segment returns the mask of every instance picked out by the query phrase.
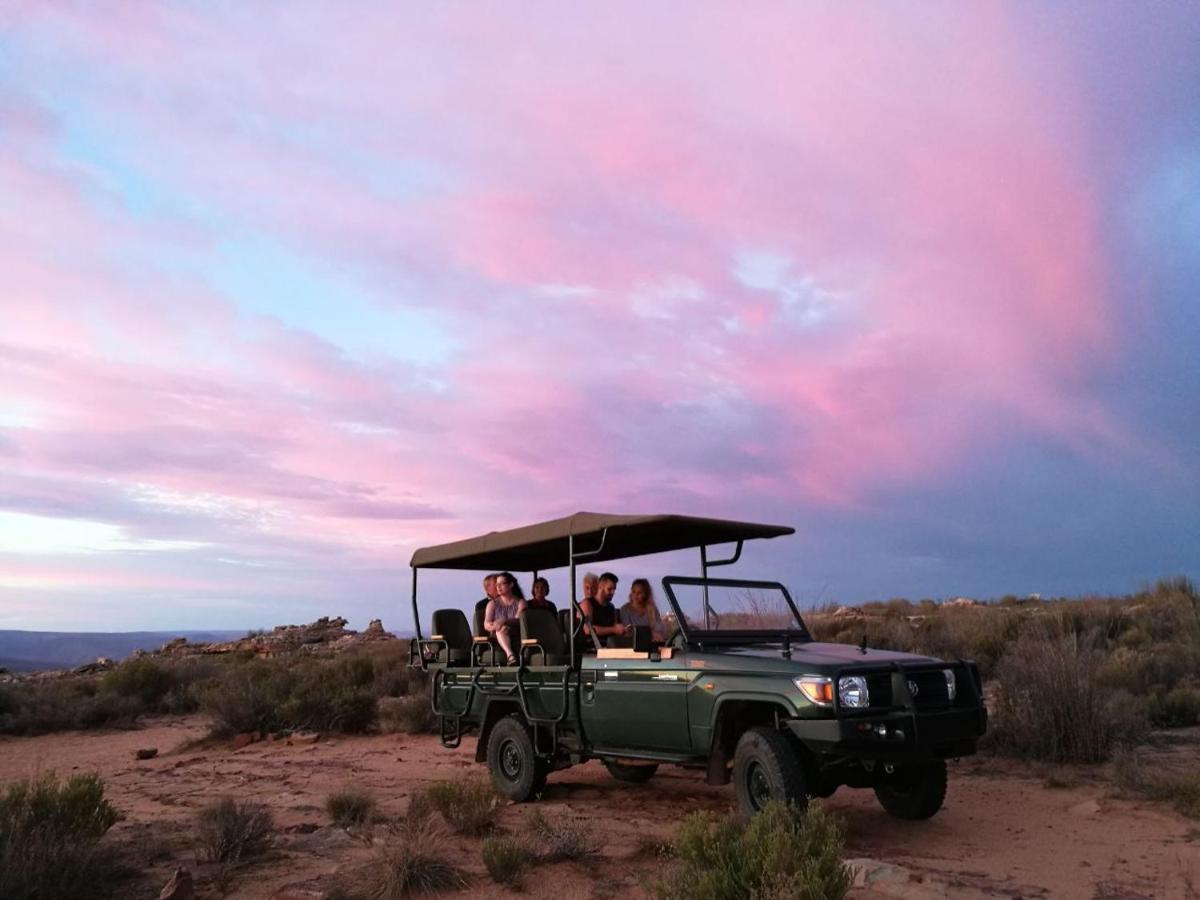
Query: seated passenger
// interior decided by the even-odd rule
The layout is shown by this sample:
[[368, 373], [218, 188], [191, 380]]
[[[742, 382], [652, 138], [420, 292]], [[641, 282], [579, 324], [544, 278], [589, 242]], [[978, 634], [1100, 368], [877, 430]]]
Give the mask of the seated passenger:
[[582, 584], [583, 600], [590, 600], [594, 598], [596, 586], [599, 577], [593, 572], [588, 571], [583, 577]]
[[510, 573], [504, 572], [496, 575], [494, 584], [497, 596], [487, 604], [484, 622], [485, 631], [494, 637], [506, 656], [508, 665], [516, 665], [518, 661], [513, 647], [519, 643], [519, 617], [525, 606], [523, 594], [518, 583]]
[[667, 641], [666, 629], [656, 606], [649, 580], [639, 577], [632, 582], [628, 601], [618, 612], [619, 621], [629, 627], [642, 626], [650, 629], [652, 640], [659, 643]]
[[583, 600], [579, 607], [586, 618], [590, 618], [591, 626], [585, 623], [583, 629], [586, 634], [595, 634], [602, 646], [611, 637], [623, 637], [631, 633], [631, 628], [617, 620], [616, 610], [611, 601], [618, 582], [617, 576], [610, 572], [605, 572], [598, 579], [594, 596]]
[[548, 600], [548, 595], [550, 591], [549, 583], [547, 579], [540, 576], [534, 580], [531, 588], [532, 598], [526, 602], [526, 608], [533, 609], [547, 609], [553, 612], [558, 613], [555, 604]]

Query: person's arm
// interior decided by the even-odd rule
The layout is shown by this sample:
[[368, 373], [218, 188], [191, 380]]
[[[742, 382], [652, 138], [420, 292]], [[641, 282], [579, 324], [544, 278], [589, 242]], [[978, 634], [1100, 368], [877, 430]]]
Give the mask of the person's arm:
[[496, 600], [489, 600], [485, 611], [484, 628], [485, 632], [494, 633], [500, 626], [494, 619]]

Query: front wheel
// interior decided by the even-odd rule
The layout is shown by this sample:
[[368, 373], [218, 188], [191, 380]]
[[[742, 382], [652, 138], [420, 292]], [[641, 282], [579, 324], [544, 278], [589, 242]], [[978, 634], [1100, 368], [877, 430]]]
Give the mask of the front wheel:
[[891, 775], [887, 775], [874, 786], [875, 793], [884, 810], [894, 817], [910, 820], [928, 819], [939, 811], [944, 801], [947, 787], [947, 770], [944, 760], [936, 761], [897, 768]]
[[795, 749], [785, 735], [773, 728], [756, 727], [747, 730], [738, 741], [734, 755], [733, 779], [739, 807], [743, 814], [750, 816], [760, 811], [768, 801], [777, 800], [793, 805], [799, 811], [807, 806], [808, 792], [802, 763]]
[[657, 764], [638, 765], [618, 762], [613, 760], [605, 759], [604, 764], [612, 776], [619, 781], [635, 784], [647, 783], [654, 775], [658, 768]]
[[544, 788], [548, 771], [548, 765], [536, 755], [529, 728], [518, 714], [512, 714], [496, 723], [489, 736], [487, 747], [487, 761], [492, 781], [498, 793], [515, 802], [524, 802], [540, 795]]

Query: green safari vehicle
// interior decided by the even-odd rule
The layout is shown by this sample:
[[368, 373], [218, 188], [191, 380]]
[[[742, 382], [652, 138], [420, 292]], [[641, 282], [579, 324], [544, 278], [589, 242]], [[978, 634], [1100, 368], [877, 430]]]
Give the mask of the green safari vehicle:
[[[486, 762], [497, 791], [518, 803], [539, 797], [551, 773], [598, 758], [616, 778], [629, 782], [647, 782], [662, 763], [702, 769], [709, 784], [733, 784], [740, 809], [751, 815], [773, 798], [803, 806], [809, 797], [828, 797], [840, 786], [873, 789], [886, 812], [904, 819], [925, 819], [939, 811], [946, 793], [946, 759], [973, 754], [988, 721], [977, 666], [960, 658], [952, 661], [850, 645], [814, 641], [786, 588], [778, 582], [710, 577], [710, 570], [738, 562], [745, 541], [794, 534], [791, 527], [675, 515], [615, 515], [581, 512], [569, 517], [418, 550], [412, 558], [412, 602], [416, 633], [409, 662], [431, 672], [431, 699], [445, 747], [456, 748], [466, 734], [477, 735], [476, 762]], [[481, 628], [482, 606], [474, 629], [461, 608], [435, 610], [430, 634], [422, 634], [417, 595], [418, 572], [439, 569], [536, 573], [568, 567], [571, 611], [528, 610], [521, 615], [519, 664], [506, 666]], [[700, 576], [668, 576], [661, 581], [669, 609], [660, 613], [670, 633], [666, 642], [652, 641], [649, 629], [635, 628], [623, 646], [606, 646], [586, 631], [575, 591], [577, 565], [699, 548]], [[709, 559], [710, 547], [733, 545], [726, 559]]]

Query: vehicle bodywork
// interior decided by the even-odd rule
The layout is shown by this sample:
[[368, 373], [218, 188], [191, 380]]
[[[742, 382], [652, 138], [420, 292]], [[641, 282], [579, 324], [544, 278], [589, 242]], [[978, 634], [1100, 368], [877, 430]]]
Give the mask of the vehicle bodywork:
[[[413, 611], [419, 635], [412, 645], [412, 663], [432, 671], [432, 701], [445, 746], [456, 747], [466, 733], [477, 734], [476, 760], [487, 761], [500, 791], [521, 801], [539, 793], [547, 773], [594, 758], [602, 759], [618, 779], [643, 781], [663, 762], [703, 768], [710, 783], [734, 783], [743, 809], [752, 812], [773, 796], [801, 803], [809, 796], [827, 796], [839, 786], [873, 787], [890, 813], [919, 819], [935, 813], [945, 792], [945, 759], [973, 753], [987, 721], [975, 664], [813, 640], [785, 587], [777, 582], [713, 578], [710, 569], [738, 562], [744, 541], [792, 534], [788, 527], [679, 516], [616, 516], [581, 512], [568, 518], [417, 551], [413, 558]], [[540, 665], [535, 646], [518, 667], [490, 665], [480, 654], [451, 664], [445, 635], [421, 635], [416, 576], [420, 569], [446, 568], [535, 573], [566, 565], [570, 569], [572, 626], [565, 665]], [[700, 549], [700, 577], [669, 576], [662, 581], [677, 629], [665, 645], [611, 648], [581, 637], [575, 565], [687, 548]], [[786, 604], [787, 620], [780, 628], [720, 629], [708, 601], [710, 589], [778, 592]], [[682, 589], [702, 592], [703, 614], [687, 618], [676, 595]], [[709, 547], [734, 543], [730, 557], [710, 561]]]

